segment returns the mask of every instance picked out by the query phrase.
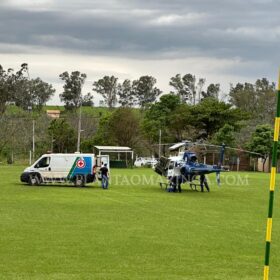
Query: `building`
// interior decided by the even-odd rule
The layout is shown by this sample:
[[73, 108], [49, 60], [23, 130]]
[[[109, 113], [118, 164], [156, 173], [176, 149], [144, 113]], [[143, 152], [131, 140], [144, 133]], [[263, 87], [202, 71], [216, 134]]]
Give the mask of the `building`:
[[48, 116], [54, 119], [56, 119], [60, 117], [60, 110], [48, 110], [46, 111]]

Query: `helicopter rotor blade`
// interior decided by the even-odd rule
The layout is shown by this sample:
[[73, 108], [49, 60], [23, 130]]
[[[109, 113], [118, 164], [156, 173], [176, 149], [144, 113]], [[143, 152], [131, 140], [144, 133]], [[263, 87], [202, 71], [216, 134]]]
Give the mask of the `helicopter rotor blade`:
[[[259, 155], [260, 157], [263, 156], [262, 154], [258, 153], [243, 149], [230, 147], [226, 146], [226, 149], [238, 151], [252, 154]], [[220, 148], [223, 146], [221, 145], [210, 144], [202, 143], [194, 143], [195, 145], [200, 146], [204, 146]]]
[[[185, 142], [186, 147], [191, 148], [195, 146], [202, 146], [206, 151], [206, 147], [220, 148], [223, 146], [221, 145], [210, 144], [201, 142], [181, 141], [184, 142]], [[243, 149], [226, 146], [226, 150], [232, 150], [247, 153], [255, 155], [259, 155], [257, 156], [262, 157], [265, 156], [262, 154], [247, 150]], [[168, 146], [173, 145], [178, 143], [162, 143], [161, 146]], [[160, 144], [155, 144], [152, 146], [157, 146]]]

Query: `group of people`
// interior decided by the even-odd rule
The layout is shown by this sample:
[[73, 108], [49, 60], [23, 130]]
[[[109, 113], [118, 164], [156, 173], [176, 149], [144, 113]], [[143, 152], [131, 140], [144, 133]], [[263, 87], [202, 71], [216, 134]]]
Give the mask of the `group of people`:
[[181, 175], [177, 176], [174, 176], [169, 179], [170, 187], [168, 190], [170, 192], [177, 192], [177, 188], [178, 188], [178, 192], [180, 193], [182, 192], [181, 185], [183, 182], [183, 176]]
[[[100, 176], [101, 177], [99, 177], [101, 181], [101, 185], [103, 189], [108, 189], [109, 185], [109, 170], [106, 163], [104, 165], [102, 161], [101, 166], [98, 172]], [[93, 172], [94, 180], [96, 180], [97, 170], [96, 164], [93, 168]]]

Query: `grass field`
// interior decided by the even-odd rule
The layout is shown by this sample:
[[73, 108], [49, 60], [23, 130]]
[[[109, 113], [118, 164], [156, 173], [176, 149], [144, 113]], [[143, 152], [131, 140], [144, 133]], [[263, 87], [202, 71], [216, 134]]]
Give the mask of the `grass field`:
[[[96, 183], [84, 188], [76, 188], [69, 186], [48, 186], [32, 187], [19, 183], [19, 176], [23, 167], [1, 166], [0, 171], [1, 178], [0, 189], [0, 259], [0, 279], [160, 279], [192, 279], [196, 280], [213, 279], [262, 279], [269, 182], [269, 175], [258, 173], [227, 173], [223, 179], [221, 189], [212, 182], [210, 194], [190, 191], [188, 186], [184, 186], [182, 193], [168, 193], [160, 189], [157, 183], [157, 175], [148, 169], [121, 170], [113, 169], [110, 190], [102, 190]], [[271, 257], [271, 279], [280, 279], [280, 210], [280, 194], [276, 191]], [[143, 176], [154, 176], [149, 178], [150, 182], [146, 183]], [[209, 178], [214, 182], [214, 177]]]

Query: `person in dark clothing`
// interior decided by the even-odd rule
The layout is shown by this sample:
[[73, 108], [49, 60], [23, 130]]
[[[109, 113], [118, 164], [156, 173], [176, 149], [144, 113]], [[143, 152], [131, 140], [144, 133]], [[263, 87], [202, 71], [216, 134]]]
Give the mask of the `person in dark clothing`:
[[200, 176], [200, 180], [201, 192], [204, 192], [204, 186], [205, 186], [207, 191], [210, 192], [210, 191], [207, 180], [205, 175], [204, 174]]
[[176, 192], [177, 191], [177, 187], [178, 187], [178, 191], [181, 193], [182, 176], [181, 175], [179, 176], [173, 176], [171, 179], [171, 184], [173, 188], [173, 192]]
[[109, 181], [109, 171], [107, 167], [107, 164], [104, 164], [104, 166], [100, 168], [101, 175], [102, 181], [102, 188], [104, 189], [108, 189]]

